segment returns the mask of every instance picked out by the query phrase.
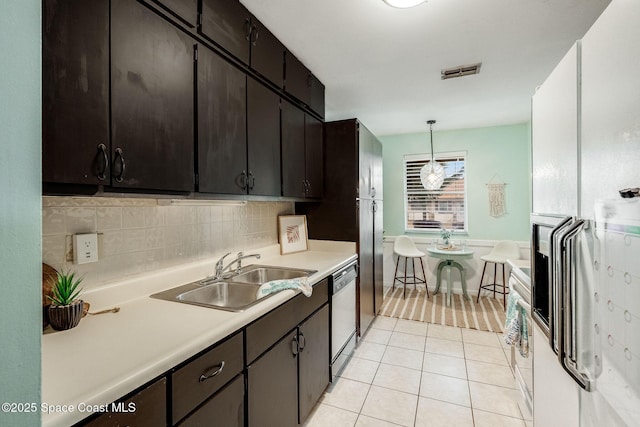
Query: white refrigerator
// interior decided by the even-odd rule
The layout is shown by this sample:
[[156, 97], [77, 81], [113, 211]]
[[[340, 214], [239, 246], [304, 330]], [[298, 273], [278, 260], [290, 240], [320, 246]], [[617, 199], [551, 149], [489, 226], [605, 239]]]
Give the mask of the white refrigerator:
[[561, 427], [640, 426], [640, 198], [622, 198], [619, 191], [640, 186], [640, 24], [640, 0], [614, 0], [580, 41], [574, 46], [533, 98], [532, 130], [533, 190], [532, 243], [535, 354], [534, 359], [534, 426], [539, 427]]

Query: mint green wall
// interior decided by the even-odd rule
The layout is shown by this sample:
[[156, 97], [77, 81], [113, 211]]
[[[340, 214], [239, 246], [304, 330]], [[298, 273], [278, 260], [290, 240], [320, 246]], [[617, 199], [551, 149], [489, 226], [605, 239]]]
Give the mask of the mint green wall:
[[[530, 183], [530, 126], [526, 123], [514, 125], [445, 131], [433, 131], [435, 153], [467, 151], [466, 181], [467, 189], [468, 221], [468, 239], [499, 240], [503, 239], [529, 241]], [[384, 192], [384, 225], [385, 235], [392, 236], [404, 234], [403, 170], [403, 155], [410, 154], [430, 153], [428, 132], [414, 134], [391, 135], [380, 137], [383, 147]], [[507, 214], [499, 218], [489, 216], [488, 195], [486, 185], [494, 175], [498, 174], [499, 179], [506, 183], [506, 202]]]
[[[41, 0], [11, 0], [0, 2], [0, 50], [2, 57], [0, 64], [0, 146], [2, 150], [0, 162], [0, 286], [2, 296], [0, 318], [0, 402], [31, 402], [40, 405], [41, 347], [41, 159]], [[0, 426], [35, 426], [40, 424], [40, 413], [6, 413], [0, 410]]]

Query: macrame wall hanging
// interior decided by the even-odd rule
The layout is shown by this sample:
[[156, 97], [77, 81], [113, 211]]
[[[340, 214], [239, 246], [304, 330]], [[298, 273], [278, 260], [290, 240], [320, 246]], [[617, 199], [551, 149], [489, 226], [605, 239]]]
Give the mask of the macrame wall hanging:
[[496, 173], [492, 178], [487, 185], [489, 204], [489, 212], [490, 216], [497, 218], [502, 216], [506, 214], [506, 208], [505, 191], [506, 183], [502, 182]]

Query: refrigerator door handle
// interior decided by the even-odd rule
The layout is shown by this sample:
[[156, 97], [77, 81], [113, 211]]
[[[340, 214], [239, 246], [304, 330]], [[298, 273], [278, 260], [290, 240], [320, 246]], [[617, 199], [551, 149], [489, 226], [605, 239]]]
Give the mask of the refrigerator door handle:
[[557, 355], [560, 341], [558, 336], [561, 328], [560, 319], [560, 311], [562, 308], [561, 294], [562, 284], [562, 263], [560, 255], [560, 240], [566, 231], [566, 228], [572, 224], [574, 217], [568, 216], [563, 219], [550, 233], [549, 238], [549, 281], [551, 288], [549, 294], [549, 344], [553, 350]]
[[562, 303], [558, 347], [558, 358], [565, 371], [586, 391], [591, 391], [591, 382], [588, 376], [578, 368], [578, 345], [576, 331], [576, 286], [577, 266], [579, 261], [576, 243], [579, 234], [584, 230], [586, 223], [582, 220], [576, 220], [561, 238], [560, 247], [560, 254], [563, 270], [561, 298]]

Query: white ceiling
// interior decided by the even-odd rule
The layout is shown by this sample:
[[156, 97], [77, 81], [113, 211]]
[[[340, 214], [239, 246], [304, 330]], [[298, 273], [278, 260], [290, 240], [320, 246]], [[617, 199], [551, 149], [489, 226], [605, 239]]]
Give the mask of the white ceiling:
[[[242, 0], [243, 4], [271, 30], [326, 85], [326, 117], [327, 121], [356, 117], [377, 135], [423, 132], [427, 130], [426, 119], [437, 119], [436, 129], [458, 129], [528, 122], [530, 115], [530, 99], [536, 87], [541, 84], [573, 43], [582, 36], [611, 0], [431, 0], [412, 9], [391, 8], [380, 0]], [[440, 69], [482, 61], [481, 74], [448, 80], [440, 80]]]

